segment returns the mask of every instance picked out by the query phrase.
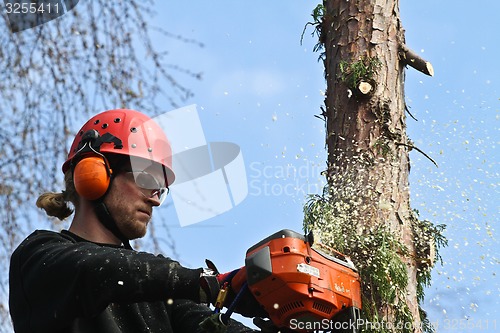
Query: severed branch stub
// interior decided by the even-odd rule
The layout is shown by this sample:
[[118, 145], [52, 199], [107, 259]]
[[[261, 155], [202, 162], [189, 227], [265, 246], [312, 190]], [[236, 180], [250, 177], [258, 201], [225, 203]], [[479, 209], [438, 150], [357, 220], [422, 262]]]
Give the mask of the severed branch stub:
[[375, 81], [369, 78], [363, 78], [356, 82], [355, 84], [353, 92], [355, 93], [357, 97], [362, 98], [369, 98], [374, 93], [376, 86], [376, 85]]
[[430, 76], [434, 76], [434, 71], [433, 67], [431, 63], [422, 58], [413, 51], [409, 49], [406, 45], [402, 45], [400, 51], [400, 57], [402, 61], [406, 64], [423, 73]]
[[371, 83], [365, 81], [361, 81], [358, 85], [358, 90], [364, 95], [366, 95], [370, 93], [370, 90], [371, 92], [373, 88]]

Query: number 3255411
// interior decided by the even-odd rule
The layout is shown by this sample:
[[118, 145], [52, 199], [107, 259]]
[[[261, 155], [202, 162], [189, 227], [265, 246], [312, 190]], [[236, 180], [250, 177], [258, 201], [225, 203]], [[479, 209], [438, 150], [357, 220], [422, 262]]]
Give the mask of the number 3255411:
[[55, 13], [59, 13], [60, 8], [58, 3], [38, 3], [40, 4], [34, 3], [11, 3], [7, 2], [5, 5], [5, 10], [7, 14], [42, 14], [46, 12], [50, 14]]

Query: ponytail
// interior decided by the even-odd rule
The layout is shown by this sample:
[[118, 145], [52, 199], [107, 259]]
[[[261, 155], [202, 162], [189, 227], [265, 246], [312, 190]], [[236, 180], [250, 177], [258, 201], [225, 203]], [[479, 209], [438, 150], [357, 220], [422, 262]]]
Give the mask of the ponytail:
[[45, 210], [46, 214], [50, 216], [56, 217], [62, 221], [73, 213], [73, 209], [71, 207], [69, 203], [71, 202], [75, 207], [78, 201], [78, 197], [75, 190], [73, 182], [72, 172], [68, 171], [65, 175], [65, 183], [66, 189], [60, 193], [48, 192], [40, 195], [36, 202], [37, 207]]

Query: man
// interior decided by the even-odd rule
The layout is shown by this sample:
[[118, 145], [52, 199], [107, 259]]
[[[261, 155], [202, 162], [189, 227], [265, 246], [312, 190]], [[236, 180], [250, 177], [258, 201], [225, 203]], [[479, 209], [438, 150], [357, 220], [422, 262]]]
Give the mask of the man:
[[[110, 110], [92, 117], [77, 134], [62, 168], [65, 176], [65, 190], [61, 193], [43, 193], [37, 201], [37, 206], [45, 210], [48, 215], [57, 217], [62, 220], [71, 215], [74, 207], [74, 216], [69, 229], [59, 233], [48, 231], [34, 231], [12, 254], [10, 272], [10, 312], [16, 332], [180, 332], [206, 332], [199, 324], [213, 313], [205, 304], [215, 302], [221, 282], [228, 274], [216, 275], [203, 269], [189, 269], [166, 257], [135, 251], [130, 247], [129, 240], [144, 237], [154, 207], [161, 205], [175, 176], [172, 170], [171, 148], [161, 128], [147, 116], [132, 110]], [[241, 307], [248, 316], [262, 315], [262, 309], [251, 302]], [[254, 332], [238, 322], [230, 321], [227, 332]], [[244, 274], [238, 274], [239, 279], [245, 279]]]

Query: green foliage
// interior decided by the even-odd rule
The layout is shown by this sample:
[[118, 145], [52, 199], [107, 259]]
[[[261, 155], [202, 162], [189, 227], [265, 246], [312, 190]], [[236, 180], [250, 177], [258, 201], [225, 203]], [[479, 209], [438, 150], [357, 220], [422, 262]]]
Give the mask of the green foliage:
[[340, 80], [345, 83], [348, 87], [352, 89], [356, 89], [358, 83], [362, 80], [368, 81], [372, 79], [376, 73], [381, 64], [380, 60], [377, 58], [373, 58], [365, 56], [354, 62], [342, 61], [339, 63], [340, 75]]
[[407, 252], [405, 247], [399, 241], [396, 237], [385, 228], [382, 227], [375, 230], [369, 230], [359, 244], [363, 251], [363, 256], [358, 256], [358, 260], [361, 265], [360, 268], [366, 276], [370, 277], [373, 288], [375, 288], [381, 300], [391, 304], [395, 302], [397, 296], [402, 294], [407, 286], [408, 277], [405, 265], [401, 260], [399, 253], [404, 254]]
[[325, 13], [325, 9], [324, 5], [320, 4], [318, 4], [314, 9], [311, 15], [312, 16], [314, 21], [316, 24], [320, 24]]
[[[430, 286], [431, 278], [431, 270], [434, 262], [439, 261], [442, 265], [442, 258], [439, 253], [439, 249], [448, 245], [447, 240], [443, 235], [446, 225], [443, 224], [435, 225], [431, 222], [427, 220], [420, 220], [418, 210], [414, 210], [413, 223], [412, 222], [415, 236], [415, 246], [417, 250], [417, 261], [419, 264], [417, 274], [417, 297], [420, 303], [423, 301], [425, 295], [424, 290], [425, 287]], [[436, 250], [434, 251], [430, 251], [433, 246]]]
[[311, 15], [314, 21], [310, 22], [307, 22], [305, 25], [302, 33], [300, 42], [302, 43], [304, 34], [308, 26], [310, 25], [314, 27], [311, 36], [315, 36], [318, 38], [318, 42], [313, 48], [313, 52], [321, 51], [319, 59], [324, 59], [324, 42], [322, 36], [322, 27], [323, 19], [326, 13], [326, 10], [323, 4], [318, 4], [313, 10]]
[[386, 140], [380, 139], [378, 139], [374, 144], [373, 146], [378, 152], [380, 154], [384, 157], [386, 157], [391, 151], [391, 149], [389, 145]]
[[[367, 227], [358, 222], [362, 220], [358, 208], [361, 202], [358, 198], [344, 196], [333, 200], [327, 185], [322, 195], [311, 195], [304, 208], [304, 228], [306, 232], [313, 231], [316, 239], [323, 244], [339, 251], [350, 257], [356, 266], [361, 276], [363, 293], [363, 315], [367, 322], [374, 323], [377, 329], [372, 331], [369, 327], [364, 332], [412, 332], [414, 320], [405, 301], [409, 279], [406, 265], [403, 260], [410, 257], [409, 251], [399, 238], [387, 226]], [[445, 229], [443, 225], [435, 226], [428, 221], [420, 221], [414, 218], [413, 223], [416, 241], [417, 253], [426, 252], [424, 248], [428, 245], [427, 239], [433, 239], [437, 245], [442, 246], [447, 243], [441, 232]], [[418, 301], [422, 303], [424, 295], [424, 287], [429, 285], [431, 265], [419, 268], [417, 281]], [[427, 319], [425, 312], [421, 309], [420, 316], [424, 332], [432, 332], [433, 328]], [[386, 323], [380, 315], [385, 311], [391, 311], [394, 315], [395, 323]], [[437, 250], [435, 258], [440, 258]]]

